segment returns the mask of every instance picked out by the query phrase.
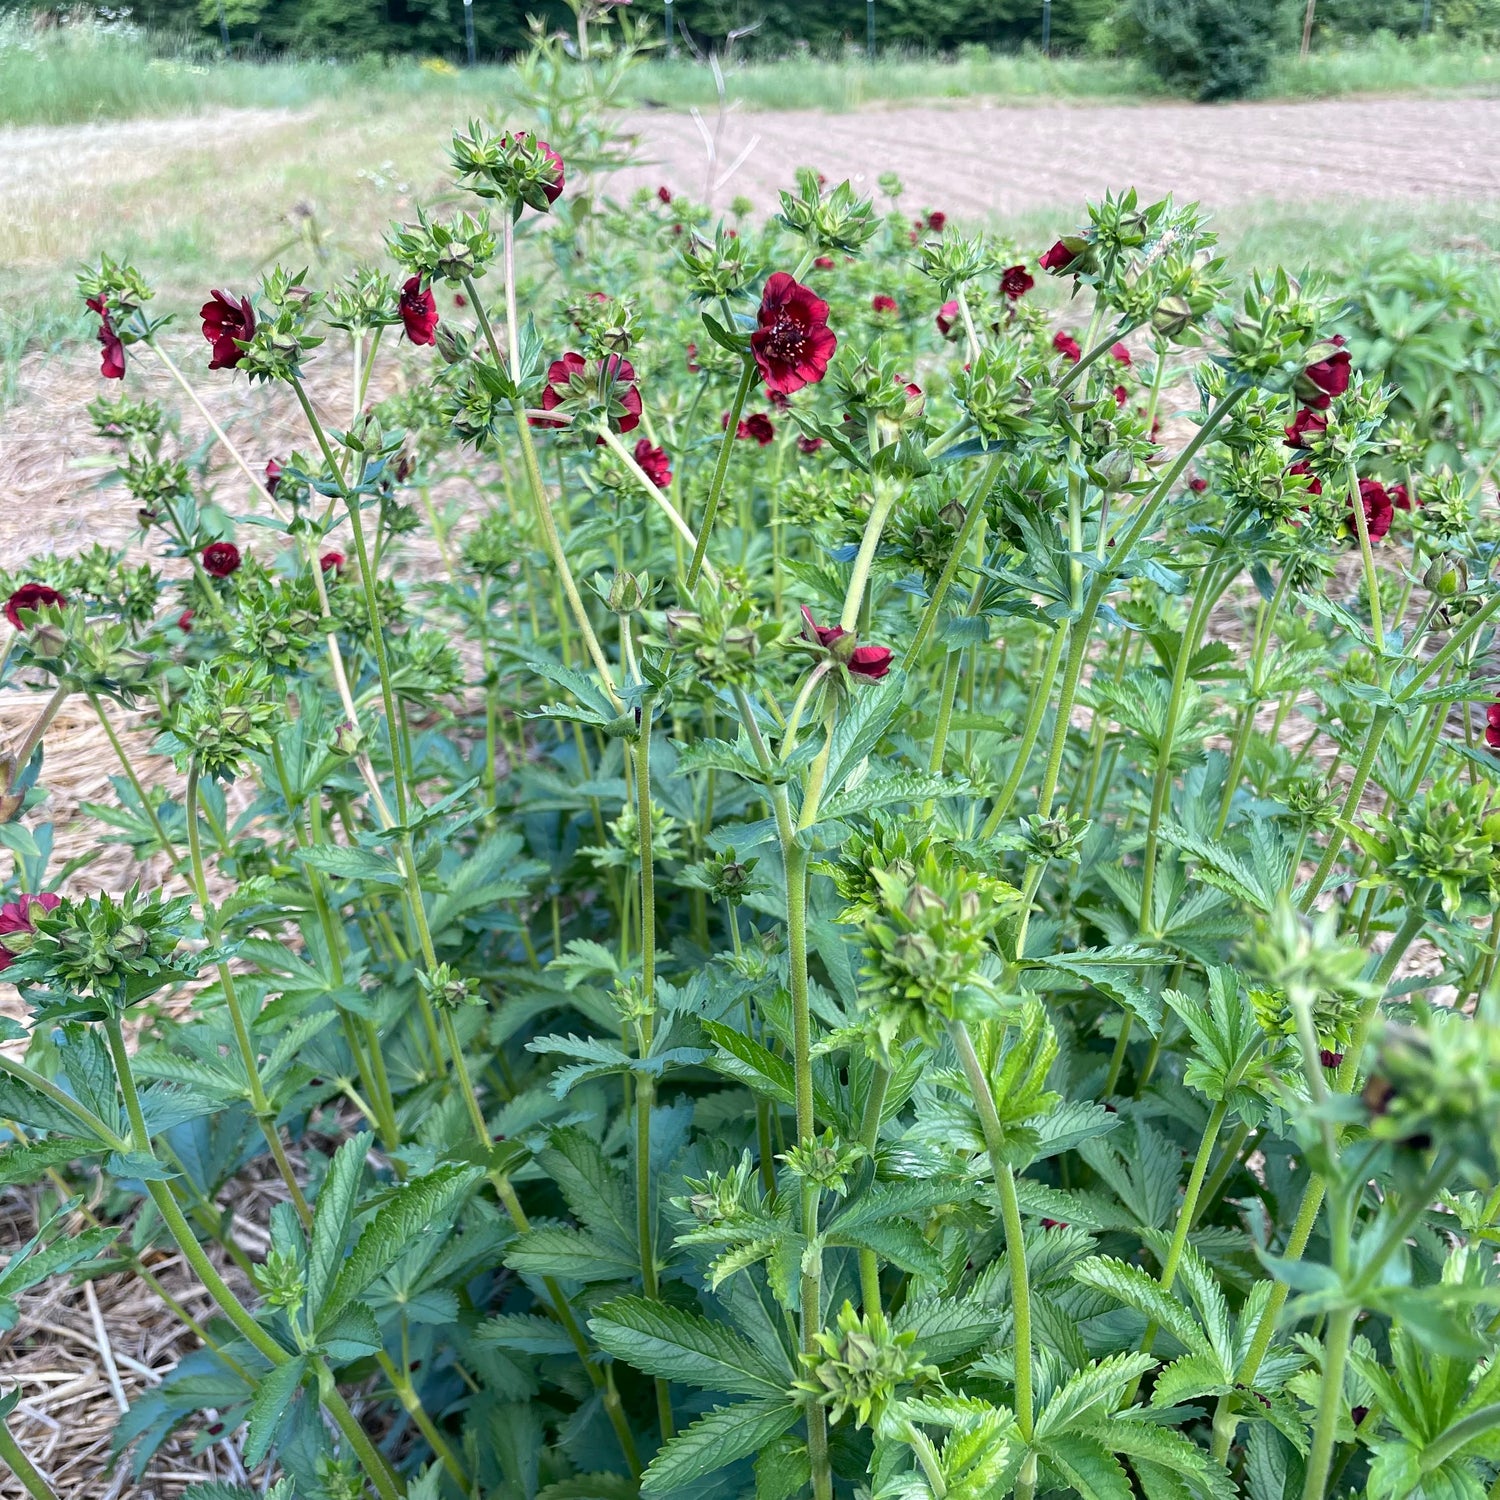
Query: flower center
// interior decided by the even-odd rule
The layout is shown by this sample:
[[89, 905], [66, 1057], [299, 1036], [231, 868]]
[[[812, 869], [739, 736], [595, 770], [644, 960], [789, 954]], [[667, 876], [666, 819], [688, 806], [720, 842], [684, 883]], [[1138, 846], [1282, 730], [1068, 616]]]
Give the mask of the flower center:
[[789, 362], [798, 359], [807, 342], [807, 330], [802, 324], [783, 315], [772, 325], [766, 343], [772, 357]]

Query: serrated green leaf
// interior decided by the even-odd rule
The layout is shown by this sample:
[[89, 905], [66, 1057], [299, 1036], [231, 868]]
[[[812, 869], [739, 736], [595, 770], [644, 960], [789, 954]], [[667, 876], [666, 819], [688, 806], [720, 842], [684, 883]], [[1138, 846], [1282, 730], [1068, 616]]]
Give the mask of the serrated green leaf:
[[746, 1396], [783, 1398], [792, 1381], [791, 1370], [773, 1365], [763, 1353], [728, 1326], [642, 1297], [626, 1296], [607, 1303], [589, 1321], [600, 1346], [644, 1373], [711, 1390]]
[[801, 1416], [801, 1408], [783, 1400], [746, 1401], [730, 1407], [717, 1407], [661, 1447], [641, 1478], [641, 1493], [647, 1495], [663, 1495], [682, 1488], [716, 1470], [755, 1453], [791, 1428]]
[[307, 1358], [300, 1356], [288, 1360], [260, 1378], [250, 1409], [244, 1448], [244, 1461], [251, 1468], [265, 1461], [281, 1423], [290, 1408], [308, 1368]]

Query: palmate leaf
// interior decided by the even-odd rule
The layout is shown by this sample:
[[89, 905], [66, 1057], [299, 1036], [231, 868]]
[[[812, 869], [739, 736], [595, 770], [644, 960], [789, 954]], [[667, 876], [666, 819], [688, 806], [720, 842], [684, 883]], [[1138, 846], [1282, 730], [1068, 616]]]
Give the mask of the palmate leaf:
[[717, 1407], [662, 1446], [642, 1476], [641, 1491], [644, 1495], [664, 1495], [683, 1488], [718, 1469], [756, 1453], [790, 1429], [801, 1417], [801, 1408], [783, 1398], [749, 1401], [728, 1407]]
[[774, 1360], [725, 1324], [638, 1296], [627, 1296], [608, 1302], [590, 1320], [589, 1325], [602, 1348], [645, 1373], [718, 1392], [762, 1398], [784, 1399], [793, 1377], [789, 1363]]

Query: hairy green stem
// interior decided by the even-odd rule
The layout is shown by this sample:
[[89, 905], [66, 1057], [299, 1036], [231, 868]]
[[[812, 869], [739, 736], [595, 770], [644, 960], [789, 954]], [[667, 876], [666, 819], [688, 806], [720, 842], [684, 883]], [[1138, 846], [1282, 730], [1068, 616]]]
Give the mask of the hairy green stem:
[[1344, 1374], [1357, 1310], [1351, 1307], [1339, 1307], [1329, 1315], [1321, 1380], [1321, 1391], [1311, 1447], [1306, 1463], [1303, 1500], [1323, 1500], [1343, 1401]]

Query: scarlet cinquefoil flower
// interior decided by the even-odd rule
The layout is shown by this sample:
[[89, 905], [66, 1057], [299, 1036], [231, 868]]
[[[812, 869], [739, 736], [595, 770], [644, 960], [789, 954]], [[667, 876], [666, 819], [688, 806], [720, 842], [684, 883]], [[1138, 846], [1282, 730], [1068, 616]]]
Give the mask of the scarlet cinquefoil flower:
[[1049, 272], [1060, 272], [1065, 270], [1076, 257], [1076, 253], [1068, 248], [1061, 239], [1040, 256], [1039, 265]]
[[201, 559], [204, 570], [211, 576], [217, 578], [227, 578], [240, 568], [242, 561], [241, 554], [237, 546], [231, 542], [220, 541], [209, 544], [203, 551]]
[[86, 306], [100, 317], [100, 326], [97, 337], [101, 347], [101, 377], [108, 379], [123, 379], [125, 371], [125, 359], [123, 343], [114, 331], [105, 297], [101, 296], [86, 298]]
[[927, 215], [926, 227], [933, 232], [940, 233], [946, 228], [946, 214], [941, 211], [932, 211]]
[[877, 294], [872, 298], [871, 307], [876, 314], [895, 314], [898, 310], [898, 304], [894, 298], [886, 294]]
[[1386, 536], [1389, 531], [1393, 516], [1393, 506], [1389, 494], [1383, 485], [1374, 480], [1362, 479], [1359, 483], [1359, 493], [1370, 539], [1377, 540]]
[[813, 263], [815, 269], [824, 270], [830, 270], [834, 269], [835, 263], [832, 258], [825, 256], [817, 256]]
[[1000, 282], [1000, 291], [1011, 301], [1017, 300], [1031, 290], [1035, 284], [1034, 279], [1022, 264], [1008, 267], [1002, 274]]
[[1305, 393], [1304, 398], [1310, 406], [1320, 410], [1326, 409], [1334, 396], [1342, 395], [1348, 388], [1351, 372], [1351, 357], [1347, 350], [1339, 349], [1336, 353], [1307, 367], [1304, 372], [1305, 380], [1313, 389]]
[[822, 380], [837, 346], [837, 338], [828, 326], [828, 304], [786, 272], [775, 272], [767, 281], [758, 315], [758, 328], [751, 336], [751, 349], [769, 392], [787, 394]]
[[1110, 353], [1113, 359], [1125, 367], [1132, 367], [1133, 361], [1130, 350], [1122, 342], [1117, 342], [1111, 348]]
[[953, 331], [960, 319], [961, 313], [959, 305], [955, 299], [944, 303], [936, 314], [935, 321], [938, 331], [943, 338], [948, 338]]
[[61, 898], [51, 892], [36, 895], [22, 894], [17, 901], [0, 905], [0, 971], [5, 970], [18, 955], [17, 951], [5, 945], [4, 939], [7, 935], [21, 933], [31, 934], [34, 930], [32, 913], [38, 909], [43, 912], [50, 912], [59, 905]]
[[701, 366], [697, 360], [698, 346], [693, 342], [688, 342], [685, 353], [685, 361], [687, 370], [691, 373], [697, 373], [701, 372]]
[[191, 633], [196, 612], [191, 607], [182, 611], [177, 620], [177, 628], [185, 633]]
[[820, 627], [808, 607], [804, 604], [801, 608], [805, 623], [803, 635], [806, 639], [834, 652], [835, 657], [853, 674], [875, 679], [882, 678], [888, 673], [892, 659], [892, 652], [887, 648], [879, 646], [857, 647], [850, 652], [836, 650], [837, 644], [849, 638], [849, 633], [839, 626]]
[[18, 630], [23, 628], [20, 614], [22, 610], [37, 611], [50, 606], [63, 606], [66, 601], [62, 594], [46, 585], [32, 582], [23, 585], [11, 594], [4, 607], [4, 615], [11, 625]]
[[274, 497], [282, 475], [282, 466], [276, 459], [272, 458], [266, 464], [264, 481], [266, 490]]
[[243, 296], [237, 300], [216, 288], [200, 310], [203, 336], [213, 345], [209, 369], [233, 369], [244, 356], [239, 344], [246, 343], [253, 337], [256, 327], [254, 310], [248, 298]]
[[658, 489], [664, 490], [670, 486], [672, 478], [669, 455], [661, 448], [653, 445], [649, 439], [642, 438], [635, 446], [634, 455], [637, 464]]
[[1208, 488], [1208, 481], [1198, 475], [1194, 475], [1189, 478], [1188, 485], [1190, 490], [1194, 493], [1204, 493]]
[[1297, 413], [1292, 424], [1285, 429], [1286, 446], [1293, 448], [1304, 448], [1308, 446], [1308, 438], [1320, 436], [1327, 428], [1327, 419], [1320, 412], [1307, 408], [1302, 408]]
[[1388, 487], [1388, 493], [1395, 508], [1405, 511], [1410, 511], [1415, 507], [1420, 509], [1420, 501], [1415, 500], [1404, 484], [1396, 483]]
[[767, 446], [774, 440], [775, 430], [769, 416], [763, 413], [756, 413], [738, 423], [736, 431], [736, 439], [753, 439], [761, 446]]
[[1302, 460], [1291, 465], [1287, 471], [1288, 475], [1307, 476], [1309, 480], [1306, 491], [1311, 495], [1322, 495], [1321, 481], [1315, 476], [1311, 476], [1311, 466], [1309, 460]]
[[1082, 351], [1076, 340], [1064, 330], [1059, 330], [1052, 341], [1054, 349], [1061, 354], [1070, 362], [1076, 362], [1080, 360]]
[[670, 204], [673, 200], [673, 196], [669, 189], [664, 185], [658, 187], [656, 195], [660, 202], [664, 204]]
[[398, 303], [398, 310], [408, 339], [415, 345], [435, 345], [435, 330], [439, 320], [434, 296], [430, 287], [423, 288], [419, 277], [413, 276], [405, 282]]
[[818, 452], [825, 443], [821, 437], [801, 435], [796, 440], [796, 445], [800, 452], [806, 455], [810, 455]]
[[1490, 704], [1487, 710], [1487, 721], [1485, 733], [1486, 744], [1493, 750], [1500, 750], [1500, 701]]
[[1128, 402], [1129, 396], [1127, 389], [1124, 385], [1118, 385], [1113, 388], [1112, 393], [1118, 407], [1122, 407]]
[[[610, 402], [623, 406], [623, 413], [610, 417], [610, 425], [619, 433], [631, 432], [639, 423], [642, 406], [640, 394], [635, 385], [636, 374], [630, 362], [617, 355], [609, 355], [602, 363], [597, 387], [607, 392]], [[542, 410], [554, 410], [571, 397], [579, 395], [585, 384], [582, 379], [588, 366], [582, 355], [570, 350], [549, 366], [541, 402]], [[529, 419], [532, 426], [558, 428], [568, 425], [560, 420], [537, 417]]]
[[320, 570], [325, 574], [332, 572], [336, 577], [341, 573], [346, 560], [344, 554], [336, 550], [331, 550], [321, 556], [319, 560]]

